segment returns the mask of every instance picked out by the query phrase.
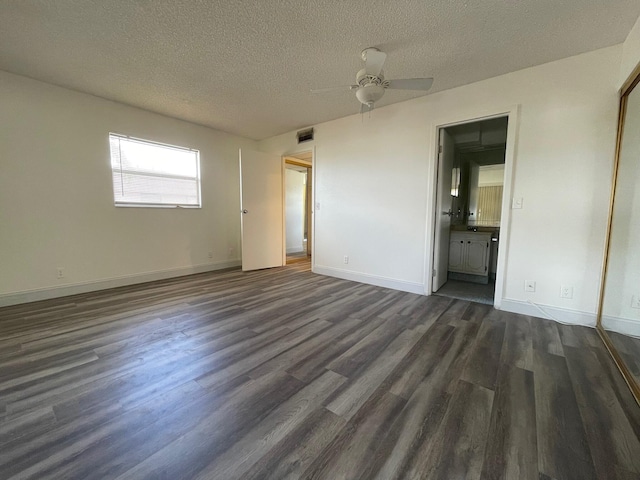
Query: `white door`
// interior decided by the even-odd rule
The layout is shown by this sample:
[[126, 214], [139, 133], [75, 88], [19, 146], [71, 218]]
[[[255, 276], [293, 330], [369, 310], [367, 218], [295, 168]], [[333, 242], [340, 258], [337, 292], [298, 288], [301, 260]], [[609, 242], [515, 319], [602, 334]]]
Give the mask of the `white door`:
[[438, 172], [437, 177], [436, 220], [435, 228], [434, 247], [434, 274], [432, 291], [436, 292], [446, 283], [449, 257], [449, 236], [451, 223], [452, 207], [451, 185], [452, 181], [452, 172], [454, 161], [454, 142], [452, 138], [444, 129], [440, 129], [439, 138]]
[[282, 161], [280, 156], [241, 149], [240, 154], [241, 235], [242, 245], [242, 271], [274, 267], [283, 265], [283, 182]]

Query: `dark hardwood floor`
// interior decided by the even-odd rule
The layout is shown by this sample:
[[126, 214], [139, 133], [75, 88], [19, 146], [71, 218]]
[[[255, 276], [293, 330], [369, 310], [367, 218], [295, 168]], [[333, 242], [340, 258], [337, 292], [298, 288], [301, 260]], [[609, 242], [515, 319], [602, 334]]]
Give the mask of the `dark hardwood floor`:
[[631, 373], [635, 377], [636, 382], [640, 382], [640, 338], [633, 337], [612, 331], [607, 331], [608, 336], [619, 354], [622, 358]]
[[67, 479], [282, 479], [287, 478], [376, 479], [640, 479], [640, 411], [594, 330], [496, 311], [489, 306], [435, 296], [426, 297], [310, 274], [307, 262], [286, 267], [249, 273], [233, 271], [206, 274], [0, 309], [0, 478]]

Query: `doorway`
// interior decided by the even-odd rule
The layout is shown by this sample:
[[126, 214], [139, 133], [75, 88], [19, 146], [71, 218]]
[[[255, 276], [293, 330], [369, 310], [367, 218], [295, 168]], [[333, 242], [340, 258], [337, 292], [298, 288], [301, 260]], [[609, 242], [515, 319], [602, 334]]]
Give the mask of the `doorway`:
[[286, 264], [290, 264], [310, 261], [312, 249], [312, 220], [311, 216], [312, 194], [312, 151], [284, 156], [284, 187]]
[[507, 137], [509, 118], [505, 116], [439, 127], [438, 132], [438, 161], [434, 245], [432, 294], [494, 305], [495, 297], [499, 250], [505, 203], [509, 198], [505, 195]]

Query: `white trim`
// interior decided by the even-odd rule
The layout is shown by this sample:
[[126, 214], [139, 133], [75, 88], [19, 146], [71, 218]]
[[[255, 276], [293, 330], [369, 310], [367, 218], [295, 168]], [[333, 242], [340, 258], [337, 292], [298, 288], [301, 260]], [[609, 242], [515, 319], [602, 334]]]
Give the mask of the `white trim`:
[[602, 316], [602, 325], [605, 330], [610, 331], [629, 336], [640, 337], [640, 322], [636, 319], [630, 319], [608, 316]]
[[287, 254], [297, 253], [301, 253], [305, 252], [304, 245], [299, 245], [301, 246], [291, 247], [287, 248], [286, 251]]
[[80, 283], [15, 292], [0, 295], [0, 307], [56, 298], [130, 285], [183, 276], [241, 266], [241, 259], [229, 260], [172, 269], [155, 271], [109, 278]]
[[312, 153], [312, 183], [311, 202], [312, 200], [311, 209], [311, 226], [312, 230], [310, 239], [312, 243], [311, 250], [311, 267], [313, 272], [316, 265], [316, 246], [317, 242], [316, 229], [316, 222], [315, 207], [316, 209], [317, 174], [316, 147], [314, 144], [311, 149]]
[[286, 241], [287, 243], [286, 234], [286, 170], [286, 163], [285, 156], [281, 156], [281, 166], [282, 188], [281, 192], [282, 218], [282, 266], [285, 266], [287, 263], [286, 255], [287, 257]]
[[315, 265], [312, 269], [313, 273], [334, 277], [366, 284], [378, 286], [406, 292], [424, 295], [424, 285], [421, 283], [411, 282], [385, 277], [363, 273], [355, 272], [331, 267]]
[[565, 324], [580, 325], [591, 327], [595, 327], [596, 323], [596, 314], [594, 313], [580, 311], [523, 301], [503, 298], [500, 310], [525, 315], [553, 320], [557, 322]]
[[507, 136], [505, 154], [505, 169], [501, 223], [494, 300], [494, 307], [499, 310], [502, 304], [504, 291], [506, 266], [508, 253], [511, 219], [511, 200], [512, 196], [519, 125], [520, 105], [512, 105], [503, 108], [487, 110], [470, 111], [465, 114], [444, 117], [432, 123], [429, 132], [431, 149], [428, 160], [432, 166], [429, 170], [429, 175], [427, 187], [427, 212], [425, 242], [424, 295], [432, 295], [433, 281], [432, 273], [434, 266], [433, 260], [435, 243], [434, 231], [436, 210], [438, 154], [438, 133], [440, 128], [501, 117], [508, 117]]
[[509, 112], [508, 117], [507, 136], [505, 152], [505, 165], [500, 234], [498, 249], [498, 255], [496, 271], [496, 280], [494, 298], [494, 307], [500, 310], [505, 288], [505, 275], [507, 266], [508, 256], [509, 242], [511, 230], [512, 202], [515, 166], [517, 147], [517, 141], [519, 129], [519, 118], [520, 108], [517, 104]]

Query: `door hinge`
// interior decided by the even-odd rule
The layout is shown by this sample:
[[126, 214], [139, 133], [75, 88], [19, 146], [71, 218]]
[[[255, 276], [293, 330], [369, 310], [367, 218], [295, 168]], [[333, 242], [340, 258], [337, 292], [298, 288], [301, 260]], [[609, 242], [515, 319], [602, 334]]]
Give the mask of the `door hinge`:
[[487, 242], [487, 248], [489, 248], [489, 242]]
[[484, 268], [485, 272], [487, 271], [487, 267], [485, 265], [485, 270]]
[[439, 149], [438, 152], [441, 153], [443, 152], [443, 146], [441, 145], [439, 145]]
[[432, 269], [432, 276], [435, 277], [436, 275], [436, 269]]

